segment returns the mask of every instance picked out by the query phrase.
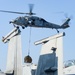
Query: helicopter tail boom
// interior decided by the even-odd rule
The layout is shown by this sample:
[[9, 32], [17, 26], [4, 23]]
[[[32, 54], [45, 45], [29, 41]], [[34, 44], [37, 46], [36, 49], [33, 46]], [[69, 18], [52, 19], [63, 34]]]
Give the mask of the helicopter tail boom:
[[66, 28], [70, 27], [69, 24], [70, 18], [68, 18], [61, 26], [61, 28], [65, 29]]

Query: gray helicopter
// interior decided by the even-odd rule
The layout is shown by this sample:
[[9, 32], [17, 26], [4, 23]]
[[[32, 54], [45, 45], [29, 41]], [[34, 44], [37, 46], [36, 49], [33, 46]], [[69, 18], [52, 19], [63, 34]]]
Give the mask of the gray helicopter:
[[10, 11], [0, 10], [0, 12], [14, 13], [19, 14], [27, 14], [27, 15], [22, 17], [18, 17], [14, 20], [13, 20], [8, 23], [11, 23], [15, 26], [20, 26], [24, 29], [26, 27], [34, 27], [45, 28], [49, 28], [56, 29], [59, 34], [58, 28], [59, 29], [65, 29], [69, 27], [69, 21], [72, 19], [68, 18], [67, 18], [65, 22], [61, 25], [56, 24], [49, 22], [42, 18], [36, 16], [32, 16], [36, 14], [32, 12], [33, 8], [33, 6], [34, 5], [30, 4], [30, 9], [29, 13], [16, 12]]

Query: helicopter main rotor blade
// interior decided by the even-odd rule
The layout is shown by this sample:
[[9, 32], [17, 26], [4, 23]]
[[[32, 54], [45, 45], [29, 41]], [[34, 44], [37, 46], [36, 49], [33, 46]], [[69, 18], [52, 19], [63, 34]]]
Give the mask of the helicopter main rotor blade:
[[12, 13], [19, 14], [25, 14], [27, 13], [18, 12], [10, 11], [0, 10], [0, 12]]
[[25, 14], [32, 15], [36, 15], [36, 14], [32, 12], [34, 4], [29, 4], [29, 13], [27, 13]]
[[34, 5], [35, 4], [29, 4], [29, 10], [31, 14], [34, 6]]

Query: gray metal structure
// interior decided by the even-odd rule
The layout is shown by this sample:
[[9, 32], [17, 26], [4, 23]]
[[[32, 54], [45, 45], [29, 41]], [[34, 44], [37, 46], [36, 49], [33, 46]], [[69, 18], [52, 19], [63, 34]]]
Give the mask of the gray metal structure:
[[63, 75], [63, 37], [65, 34], [66, 33], [62, 33], [55, 35], [41, 40], [34, 43], [37, 44], [35, 45], [42, 44], [42, 47], [39, 59], [37, 68], [36, 73], [35, 75]]
[[8, 42], [8, 50], [7, 63], [5, 74], [8, 75], [22, 75], [22, 54], [21, 41], [21, 32], [19, 28], [17, 27], [15, 28], [9, 33], [4, 37], [2, 38], [4, 39], [2, 39], [4, 43]]
[[8, 43], [8, 51], [6, 70], [7, 71], [3, 72], [0, 70], [0, 75], [27, 75], [25, 74], [30, 75], [75, 75], [75, 71], [74, 70], [75, 66], [71, 66], [63, 69], [63, 37], [65, 34], [64, 32], [62, 33], [57, 34], [53, 36], [51, 36], [47, 38], [40, 40], [36, 42], [35, 41], [35, 45], [37, 45], [42, 44], [42, 48], [40, 54], [38, 62], [38, 65], [37, 65], [30, 63], [24, 63], [26, 64], [22, 65], [22, 55], [21, 40], [21, 32], [19, 28], [20, 27], [15, 27], [13, 30], [4, 37], [3, 37], [2, 41], [5, 43]]

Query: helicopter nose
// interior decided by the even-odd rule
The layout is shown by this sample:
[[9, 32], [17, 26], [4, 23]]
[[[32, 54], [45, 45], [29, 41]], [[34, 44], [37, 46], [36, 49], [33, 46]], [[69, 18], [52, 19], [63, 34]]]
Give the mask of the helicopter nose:
[[10, 21], [9, 24], [17, 22], [16, 21], [15, 19], [14, 21]]
[[13, 22], [11, 21], [8, 23], [11, 24]]
[[14, 23], [14, 21], [10, 21], [9, 24]]

